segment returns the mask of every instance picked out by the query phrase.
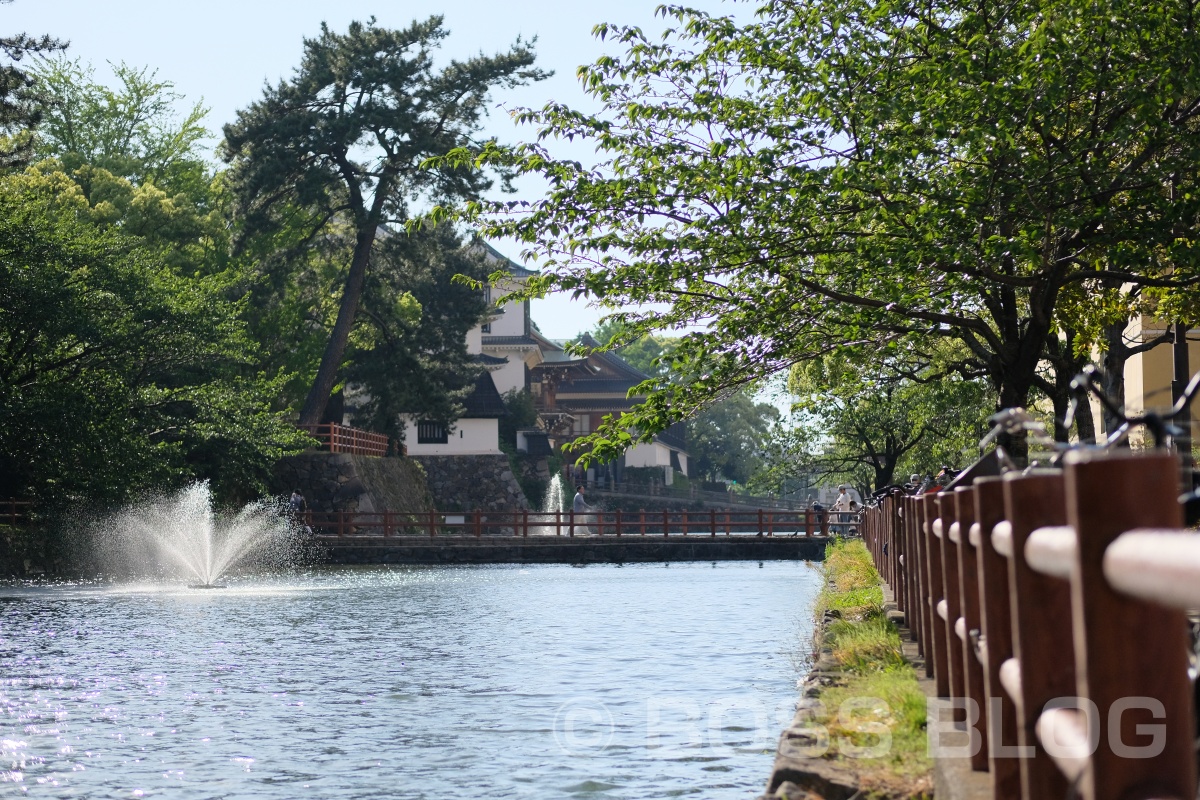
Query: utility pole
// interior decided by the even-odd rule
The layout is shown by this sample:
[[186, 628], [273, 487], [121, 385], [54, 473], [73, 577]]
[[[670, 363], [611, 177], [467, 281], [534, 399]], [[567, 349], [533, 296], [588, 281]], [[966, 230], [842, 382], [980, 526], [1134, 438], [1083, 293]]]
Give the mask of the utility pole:
[[[1183, 397], [1184, 390], [1190, 379], [1190, 368], [1186, 325], [1177, 322], [1174, 326], [1173, 349], [1173, 357], [1174, 371], [1172, 383], [1172, 399], [1175, 404]], [[1194, 461], [1192, 447], [1192, 415], [1189, 407], [1182, 420], [1176, 422], [1186, 432], [1175, 439], [1185, 478], [1184, 485], [1190, 490], [1193, 484]]]

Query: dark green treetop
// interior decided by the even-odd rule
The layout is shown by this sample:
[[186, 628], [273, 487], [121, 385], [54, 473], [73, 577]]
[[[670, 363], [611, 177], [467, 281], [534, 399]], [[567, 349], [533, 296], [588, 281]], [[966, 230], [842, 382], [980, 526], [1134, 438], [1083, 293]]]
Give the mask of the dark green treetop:
[[[33, 151], [32, 131], [41, 119], [45, 99], [33, 74], [17, 65], [27, 57], [49, 53], [65, 48], [66, 44], [47, 35], [36, 37], [22, 34], [0, 37], [0, 50], [9, 61], [0, 65], [0, 163], [0, 167], [9, 168], [26, 164]], [[0, 5], [9, 4], [13, 0], [0, 0]]]
[[543, 78], [547, 74], [533, 67], [534, 54], [530, 45], [518, 40], [509, 51], [436, 66], [434, 52], [448, 33], [436, 15], [400, 31], [376, 27], [373, 20], [352, 23], [344, 35], [323, 27], [319, 37], [305, 40], [302, 62], [290, 79], [265, 88], [263, 98], [239, 113], [237, 121], [225, 127], [224, 158], [231, 163], [231, 180], [247, 232], [268, 230], [282, 223], [290, 211], [304, 210], [315, 231], [341, 219], [353, 242], [337, 315], [315, 379], [299, 416], [302, 423], [318, 422], [334, 387], [354, 325], [379, 226], [407, 223], [417, 202], [473, 199], [492, 186], [492, 179], [476, 170], [460, 168], [421, 169], [422, 162], [460, 147], [476, 153], [484, 144], [476, 140], [492, 91]]

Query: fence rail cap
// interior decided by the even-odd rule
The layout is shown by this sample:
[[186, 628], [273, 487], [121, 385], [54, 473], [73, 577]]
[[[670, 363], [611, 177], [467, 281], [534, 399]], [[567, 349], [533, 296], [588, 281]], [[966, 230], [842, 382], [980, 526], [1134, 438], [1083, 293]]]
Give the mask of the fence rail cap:
[[1003, 520], [994, 527], [991, 535], [993, 548], [1000, 554], [1007, 558], [1012, 558], [1014, 553], [1013, 542], [1013, 530], [1011, 522], [1007, 520]]
[[1029, 536], [1025, 544], [1025, 558], [1030, 567], [1040, 573], [1054, 577], [1069, 579], [1077, 557], [1078, 547], [1075, 529], [1069, 526], [1049, 526], [1035, 529]]
[[1108, 583], [1118, 591], [1137, 598], [1184, 610], [1200, 608], [1200, 532], [1175, 529], [1138, 529], [1122, 534], [1107, 547], [1103, 560], [1103, 570]]

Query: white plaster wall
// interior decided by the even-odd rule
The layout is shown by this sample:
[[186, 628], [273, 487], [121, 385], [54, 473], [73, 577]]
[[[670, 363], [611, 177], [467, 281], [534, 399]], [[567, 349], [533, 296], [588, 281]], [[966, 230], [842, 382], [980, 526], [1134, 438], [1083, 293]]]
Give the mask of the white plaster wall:
[[510, 301], [502, 306], [503, 313], [491, 322], [491, 331], [489, 335], [500, 336], [520, 336], [525, 334], [524, 319], [524, 308], [521, 302]]
[[[625, 463], [627, 467], [661, 467], [670, 466], [670, 448], [658, 443], [639, 443], [625, 452]], [[679, 452], [679, 458], [682, 474], [688, 475], [688, 459], [685, 453]]]
[[466, 337], [467, 353], [478, 355], [482, 353], [482, 330], [481, 326], [476, 326], [467, 333]]
[[516, 353], [508, 352], [496, 355], [507, 358], [507, 364], [492, 372], [492, 377], [497, 389], [502, 395], [511, 390], [525, 388], [525, 364]]
[[500, 452], [499, 448], [498, 419], [463, 419], [458, 421], [449, 433], [447, 444], [418, 444], [417, 438], [416, 418], [406, 415], [403, 419], [405, 434], [405, 443], [409, 455], [467, 455], [496, 454]]
[[646, 467], [665, 466], [670, 464], [669, 451], [657, 443], [640, 443], [625, 451], [625, 463], [627, 467], [641, 468]]

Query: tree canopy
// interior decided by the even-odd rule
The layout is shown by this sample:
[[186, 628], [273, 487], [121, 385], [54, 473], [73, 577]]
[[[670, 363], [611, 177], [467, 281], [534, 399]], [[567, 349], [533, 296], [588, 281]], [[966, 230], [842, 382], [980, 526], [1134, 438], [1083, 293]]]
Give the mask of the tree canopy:
[[[629, 340], [666, 327], [699, 329], [681, 338], [672, 360], [685, 379], [661, 382], [647, 404], [595, 434], [595, 453], [624, 446], [627, 430], [656, 431], [733, 388], [842, 348], [914, 341], [957, 340], [968, 355], [955, 369], [964, 378], [985, 377], [1001, 406], [1026, 406], [1037, 392], [1060, 398], [1065, 376], [1044, 374], [1048, 356], [1062, 373], [1075, 368], [1086, 337], [1075, 335], [1062, 301], [1074, 293], [1086, 300], [1114, 283], [1178, 290], [1198, 279], [1196, 162], [1200, 155], [1200, 47], [1189, 2], [1171, 2], [1151, 8], [1118, 0], [1057, 3], [885, 3], [878, 0], [767, 0], [749, 25], [675, 6], [661, 10], [673, 27], [660, 41], [635, 28], [598, 25], [597, 34], [624, 43], [626, 52], [581, 69], [581, 80], [604, 109], [592, 116], [555, 104], [523, 115], [538, 128], [537, 141], [514, 148], [491, 146], [480, 155], [461, 151], [443, 163], [492, 165], [546, 177], [551, 188], [541, 200], [474, 203], [462, 213], [488, 236], [513, 236], [546, 266], [546, 275], [529, 283], [529, 294], [564, 288], [598, 298], [626, 324]], [[553, 156], [553, 140], [567, 138], [591, 140], [603, 159], [595, 168]]]
[[[18, 66], [26, 57], [51, 53], [63, 49], [66, 44], [48, 35], [32, 36], [22, 34], [0, 37], [0, 52], [8, 60], [0, 65], [0, 168], [9, 168], [25, 164], [32, 155], [33, 143], [32, 131], [40, 121], [45, 106], [44, 97], [34, 75], [29, 70]], [[11, 3], [13, 0], [0, 0], [0, 5]]]
[[0, 455], [0, 482], [16, 494], [52, 504], [72, 499], [118, 502], [152, 486], [174, 485], [199, 476], [211, 478], [218, 492], [228, 500], [261, 491], [277, 456], [300, 446], [306, 438], [271, 410], [277, 386], [264, 377], [246, 377], [241, 371], [254, 364], [255, 350], [238, 318], [239, 304], [229, 302], [227, 276], [187, 277], [179, 275], [133, 238], [110, 226], [96, 225], [81, 188], [62, 172], [32, 168], [26, 173], [0, 177]]
[[304, 57], [292, 78], [265, 88], [263, 98], [238, 114], [238, 119], [225, 127], [224, 158], [231, 164], [230, 179], [247, 233], [271, 232], [297, 219], [309, 228], [308, 239], [324, 233], [335, 222], [343, 226], [351, 247], [336, 317], [316, 375], [300, 413], [301, 424], [318, 423], [338, 379], [361, 300], [376, 239], [382, 225], [402, 226], [412, 218], [414, 205], [423, 201], [471, 201], [492, 186], [492, 178], [477, 170], [450, 167], [423, 169], [426, 160], [460, 148], [476, 153], [484, 144], [476, 141], [491, 93], [498, 88], [516, 86], [546, 76], [534, 66], [532, 46], [518, 40], [507, 52], [436, 66], [433, 52], [448, 35], [441, 17], [435, 16], [402, 30], [378, 28], [373, 21], [352, 23], [344, 35], [323, 26], [319, 37], [304, 40]]

